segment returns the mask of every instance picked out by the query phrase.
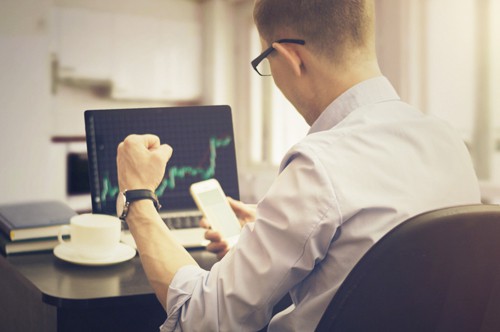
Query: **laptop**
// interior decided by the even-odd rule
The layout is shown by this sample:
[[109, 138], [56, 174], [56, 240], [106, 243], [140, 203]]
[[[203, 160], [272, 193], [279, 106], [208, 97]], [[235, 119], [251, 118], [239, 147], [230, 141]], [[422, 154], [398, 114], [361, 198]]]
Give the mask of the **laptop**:
[[[204, 238], [204, 230], [198, 226], [201, 215], [189, 192], [189, 188], [192, 183], [216, 177], [227, 195], [239, 200], [239, 190], [231, 108], [225, 104], [218, 106], [198, 106], [97, 110], [85, 110], [85, 124], [92, 206], [93, 213], [116, 215], [116, 199], [119, 192], [116, 164], [116, 150], [119, 143], [129, 134], [154, 134], [160, 137], [161, 142], [169, 144], [173, 149], [173, 154], [167, 165], [164, 179], [156, 190], [161, 206], [160, 215], [182, 245], [186, 248], [204, 247], [207, 242]], [[126, 229], [123, 233], [122, 241], [134, 245], [133, 239]]]

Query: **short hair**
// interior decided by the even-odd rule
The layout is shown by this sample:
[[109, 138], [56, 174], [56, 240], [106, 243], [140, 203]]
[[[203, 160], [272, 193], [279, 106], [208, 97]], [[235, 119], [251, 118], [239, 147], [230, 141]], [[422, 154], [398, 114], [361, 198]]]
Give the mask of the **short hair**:
[[262, 38], [269, 43], [282, 38], [300, 38], [305, 40], [307, 45], [317, 52], [334, 60], [341, 60], [349, 48], [362, 48], [371, 46], [374, 32], [374, 7], [373, 0], [257, 0], [254, 9], [254, 20]]

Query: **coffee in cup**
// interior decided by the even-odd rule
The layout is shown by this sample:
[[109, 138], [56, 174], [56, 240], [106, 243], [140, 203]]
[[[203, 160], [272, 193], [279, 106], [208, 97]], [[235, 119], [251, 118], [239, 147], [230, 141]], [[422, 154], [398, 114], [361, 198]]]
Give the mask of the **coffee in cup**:
[[[70, 224], [62, 226], [58, 235], [59, 242], [70, 245], [77, 255], [82, 258], [92, 260], [102, 260], [113, 256], [117, 249], [120, 241], [121, 231], [121, 222], [119, 218], [113, 216], [101, 214], [94, 214], [89, 213], [73, 216], [70, 220]], [[69, 234], [70, 241], [63, 240], [63, 234]]]

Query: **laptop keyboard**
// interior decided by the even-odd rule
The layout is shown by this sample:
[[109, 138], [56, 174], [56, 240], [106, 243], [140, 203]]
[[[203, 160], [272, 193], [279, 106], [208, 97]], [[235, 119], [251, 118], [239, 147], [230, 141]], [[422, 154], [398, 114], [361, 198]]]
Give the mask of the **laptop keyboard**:
[[164, 217], [163, 219], [166, 224], [171, 230], [174, 229], [178, 229], [195, 228], [200, 227], [199, 224], [199, 220], [200, 222], [201, 215], [196, 215], [198, 216], [194, 216], [172, 217]]
[[162, 218], [170, 230], [177, 229], [196, 228], [200, 227], [199, 222], [202, 216], [202, 215], [199, 211], [196, 210], [192, 211], [170, 212], [166, 215], [162, 215]]

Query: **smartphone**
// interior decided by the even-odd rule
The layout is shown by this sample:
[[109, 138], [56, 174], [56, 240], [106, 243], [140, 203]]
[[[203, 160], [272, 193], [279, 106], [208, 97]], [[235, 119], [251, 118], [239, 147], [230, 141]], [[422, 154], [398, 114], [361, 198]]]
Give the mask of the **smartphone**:
[[229, 242], [236, 240], [239, 235], [241, 230], [241, 226], [237, 217], [231, 207], [219, 183], [216, 179], [210, 179], [201, 182], [193, 183], [190, 187], [190, 192], [197, 206], [213, 229], [221, 233], [222, 237]]

